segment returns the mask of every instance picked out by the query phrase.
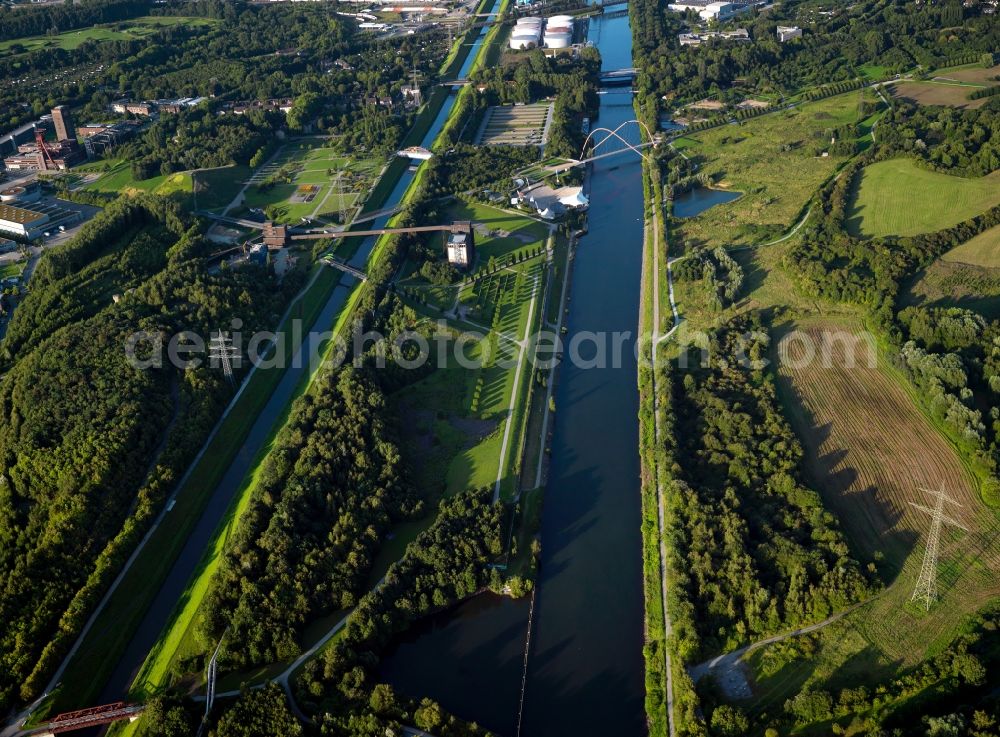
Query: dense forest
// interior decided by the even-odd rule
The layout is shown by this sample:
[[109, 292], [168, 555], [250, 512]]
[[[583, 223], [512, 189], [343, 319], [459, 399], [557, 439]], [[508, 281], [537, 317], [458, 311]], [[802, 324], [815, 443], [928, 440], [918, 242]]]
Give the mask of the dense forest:
[[673, 407], [670, 432], [664, 433], [667, 463], [673, 470], [667, 505], [668, 564], [674, 600], [670, 604], [676, 648], [683, 662], [691, 662], [805, 623], [821, 620], [871, 593], [872, 586], [850, 554], [833, 515], [825, 511], [817, 493], [801, 484], [799, 468], [804, 452], [779, 407], [772, 375], [764, 369], [768, 347], [763, 321], [756, 314], [737, 316], [711, 333], [707, 361], [682, 354], [676, 376], [665, 375], [662, 391]]
[[403, 558], [391, 566], [381, 586], [362, 597], [346, 628], [321, 658], [308, 661], [295, 687], [299, 704], [318, 711], [321, 735], [382, 735], [387, 728], [398, 729], [399, 723], [412, 723], [437, 735], [483, 734], [478, 730], [461, 724], [428, 702], [417, 706], [393, 696], [391, 689], [379, 684], [374, 670], [379, 655], [395, 636], [406, 629], [414, 620], [466, 598], [492, 583], [499, 586], [499, 572], [487, 565], [501, 553], [503, 506], [491, 504], [489, 490], [463, 492], [441, 502], [435, 522], [409, 545]]
[[354, 606], [368, 579], [373, 558], [392, 522], [420, 511], [420, 506], [403, 480], [400, 455], [385, 426], [385, 398], [371, 380], [351, 367], [319, 377], [315, 388], [299, 399], [269, 454], [202, 607], [201, 632], [205, 643], [217, 643], [227, 629], [221, 661], [232, 666], [247, 666], [287, 659], [299, 654], [298, 633], [314, 618]]
[[977, 110], [961, 110], [949, 107], [916, 106], [903, 102], [896, 103], [881, 120], [878, 139], [878, 158], [883, 159], [901, 155], [912, 157], [927, 167], [957, 176], [974, 177], [982, 176], [1000, 168], [1000, 103], [991, 101], [990, 105]]
[[219, 416], [232, 390], [208, 363], [181, 372], [168, 364], [141, 371], [130, 364], [125, 349], [128, 338], [140, 330], [154, 336], [169, 336], [186, 329], [205, 334], [239, 316], [250, 331], [272, 327], [287, 298], [303, 283], [298, 275], [287, 279], [280, 289], [266, 271], [256, 266], [208, 274], [203, 259], [209, 247], [174, 206], [164, 199], [145, 197], [115, 202], [68, 243], [45, 252], [28, 293], [13, 316], [6, 344], [7, 371], [0, 382], [0, 457], [4, 469], [0, 497], [0, 708], [34, 696], [70, 644], [94, 605]]

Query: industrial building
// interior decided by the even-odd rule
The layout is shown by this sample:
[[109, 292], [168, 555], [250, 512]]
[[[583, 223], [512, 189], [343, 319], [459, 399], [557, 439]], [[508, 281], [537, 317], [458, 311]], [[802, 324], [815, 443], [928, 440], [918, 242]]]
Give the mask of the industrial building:
[[475, 258], [474, 230], [471, 223], [467, 221], [456, 221], [455, 226], [464, 226], [463, 232], [452, 232], [447, 235], [446, 248], [448, 263], [463, 270], [468, 270], [472, 268]]
[[564, 49], [569, 47], [572, 43], [574, 22], [571, 16], [563, 15], [558, 16], [554, 16], [546, 20], [544, 36], [544, 47], [551, 49]]
[[76, 140], [63, 140], [56, 143], [47, 143], [44, 139], [44, 133], [40, 130], [35, 131], [35, 143], [20, 145], [17, 153], [4, 159], [6, 169], [28, 171], [65, 170], [86, 160], [86, 153]]
[[64, 105], [54, 106], [51, 112], [56, 134], [57, 141], [75, 141], [77, 136], [70, 112]]
[[776, 30], [779, 42], [784, 43], [793, 39], [802, 37], [802, 28], [795, 26], [788, 27], [778, 26]]
[[113, 124], [89, 124], [78, 129], [78, 134], [82, 139], [88, 157], [93, 158], [109, 154], [113, 149], [133, 136], [140, 130], [142, 124], [137, 121], [124, 121]]
[[753, 4], [741, 2], [728, 2], [701, 0], [682, 0], [668, 5], [669, 9], [676, 12], [694, 11], [704, 21], [716, 20], [722, 22], [730, 19], [750, 10]]
[[0, 191], [0, 203], [5, 204], [22, 206], [28, 203], [37, 202], [41, 196], [41, 192], [40, 185], [36, 182], [23, 185], [13, 185]]
[[752, 41], [747, 29], [741, 28], [731, 31], [710, 31], [695, 33], [683, 33], [678, 35], [679, 44], [683, 46], [698, 46], [705, 42], [714, 39], [718, 39], [723, 41], [739, 43], [748, 43]]
[[52, 125], [52, 115], [43, 115], [40, 119], [32, 123], [27, 123], [8, 133], [3, 134], [0, 138], [0, 155], [5, 154], [9, 155], [17, 153], [19, 146], [34, 139], [36, 129], [47, 130], [51, 129]]
[[50, 219], [48, 214], [11, 205], [0, 203], [0, 233], [8, 234], [22, 239], [31, 240], [43, 234]]

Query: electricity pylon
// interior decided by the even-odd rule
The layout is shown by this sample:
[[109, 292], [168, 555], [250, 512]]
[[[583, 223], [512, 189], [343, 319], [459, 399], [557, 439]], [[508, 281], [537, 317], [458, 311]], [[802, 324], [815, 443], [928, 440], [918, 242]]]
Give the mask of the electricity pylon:
[[921, 569], [916, 586], [911, 597], [911, 601], [922, 602], [927, 612], [931, 605], [937, 598], [937, 567], [941, 529], [944, 522], [962, 529], [968, 532], [968, 528], [952, 518], [944, 514], [943, 510], [945, 501], [960, 507], [962, 505], [945, 495], [943, 483], [940, 490], [932, 490], [923, 488], [919, 489], [935, 497], [935, 503], [933, 509], [910, 501], [911, 505], [931, 515], [931, 525]]
[[209, 356], [213, 366], [217, 365], [221, 367], [225, 376], [230, 383], [233, 383], [232, 366], [232, 360], [238, 357], [238, 352], [236, 348], [231, 345], [231, 338], [219, 331], [211, 339], [209, 350]]

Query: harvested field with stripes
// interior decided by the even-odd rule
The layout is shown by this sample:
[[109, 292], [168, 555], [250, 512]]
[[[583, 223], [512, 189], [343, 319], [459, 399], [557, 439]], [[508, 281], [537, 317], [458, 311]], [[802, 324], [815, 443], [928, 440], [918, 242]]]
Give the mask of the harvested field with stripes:
[[[779, 388], [788, 415], [806, 450], [805, 468], [809, 483], [821, 493], [826, 507], [838, 517], [855, 555], [864, 563], [874, 562], [888, 590], [823, 633], [826, 653], [810, 680], [868, 678], [880, 667], [915, 663], [951, 638], [963, 618], [1000, 593], [1000, 524], [997, 513], [982, 502], [974, 475], [950, 443], [921, 410], [885, 354], [861, 338], [860, 326], [831, 320], [815, 320], [794, 325], [798, 337], [790, 338], [792, 326], [787, 326], [777, 348]], [[938, 578], [940, 600], [928, 611], [909, 601], [920, 569], [931, 519], [927, 512], [913, 505], [933, 507], [933, 496], [922, 490], [943, 488], [957, 504], [946, 504], [946, 513], [969, 530], [947, 525], [942, 530]]]
[[478, 145], [515, 145], [526, 146], [533, 145], [542, 146], [547, 142], [548, 130], [551, 120], [553, 104], [543, 102], [529, 105], [507, 105], [492, 107], [486, 113], [478, 131], [475, 142]]

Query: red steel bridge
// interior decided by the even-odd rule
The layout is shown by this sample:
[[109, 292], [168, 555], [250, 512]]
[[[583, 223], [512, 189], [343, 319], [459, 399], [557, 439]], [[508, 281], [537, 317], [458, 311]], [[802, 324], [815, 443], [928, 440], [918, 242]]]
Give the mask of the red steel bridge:
[[145, 708], [145, 704], [132, 704], [125, 702], [114, 703], [58, 714], [46, 723], [21, 731], [19, 735], [55, 735], [107, 724], [118, 721], [136, 719]]

